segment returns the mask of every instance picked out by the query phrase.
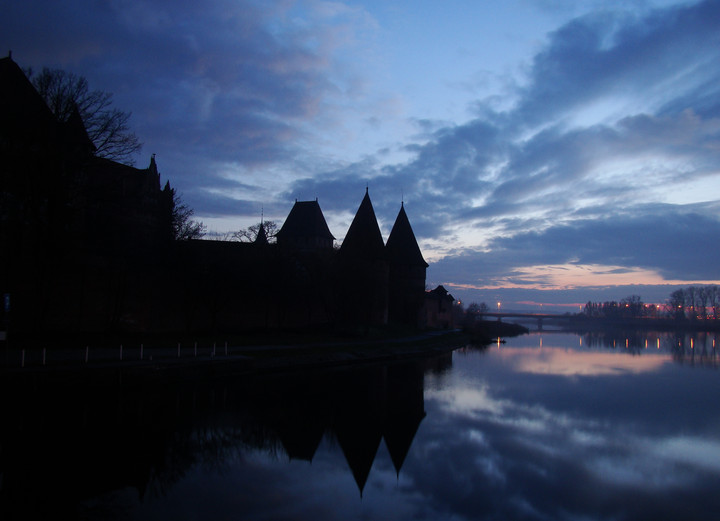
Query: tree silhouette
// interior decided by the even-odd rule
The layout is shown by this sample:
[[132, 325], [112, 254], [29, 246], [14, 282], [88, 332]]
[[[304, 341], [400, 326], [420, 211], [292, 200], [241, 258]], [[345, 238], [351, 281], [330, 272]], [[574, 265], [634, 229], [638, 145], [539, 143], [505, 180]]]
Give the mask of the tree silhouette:
[[77, 108], [90, 139], [96, 147], [95, 155], [127, 164], [133, 164], [133, 155], [139, 151], [142, 146], [137, 137], [127, 126], [131, 114], [112, 107], [112, 93], [89, 89], [87, 80], [83, 77], [58, 69], [43, 68], [40, 74], [33, 78], [31, 70], [28, 75], [36, 89], [46, 102], [51, 110], [60, 121], [66, 122]]
[[173, 196], [172, 201], [172, 223], [173, 235], [175, 240], [183, 240], [200, 239], [205, 235], [206, 229], [205, 225], [200, 221], [193, 220], [194, 210], [182, 201], [181, 197], [173, 187], [172, 192]]
[[[254, 242], [258, 235], [261, 224], [260, 222], [245, 229], [241, 229], [231, 234], [231, 239], [243, 242]], [[269, 220], [261, 222], [269, 242], [274, 242], [279, 226], [275, 221]]]

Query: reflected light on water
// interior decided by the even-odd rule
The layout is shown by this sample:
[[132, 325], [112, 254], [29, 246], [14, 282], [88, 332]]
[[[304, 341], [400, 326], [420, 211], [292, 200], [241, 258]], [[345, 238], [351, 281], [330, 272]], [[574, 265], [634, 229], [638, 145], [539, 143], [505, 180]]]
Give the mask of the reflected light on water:
[[672, 362], [672, 357], [666, 354], [639, 357], [615, 352], [582, 352], [560, 348], [545, 347], [542, 352], [534, 348], [511, 348], [502, 350], [500, 356], [511, 363], [516, 371], [528, 373], [555, 375], [581, 375], [590, 376], [648, 372], [657, 370], [664, 365]]

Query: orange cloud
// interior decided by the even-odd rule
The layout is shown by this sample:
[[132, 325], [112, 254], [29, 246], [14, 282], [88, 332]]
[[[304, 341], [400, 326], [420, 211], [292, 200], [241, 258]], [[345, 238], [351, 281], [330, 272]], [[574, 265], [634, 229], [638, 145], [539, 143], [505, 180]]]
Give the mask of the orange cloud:
[[584, 265], [580, 264], [566, 263], [568, 264], [523, 267], [515, 269], [510, 275], [499, 278], [487, 284], [481, 285], [447, 283], [448, 286], [460, 289], [474, 289], [478, 290], [505, 289], [566, 290], [584, 288], [595, 288], [630, 285], [679, 285], [702, 284], [720, 284], [720, 280], [669, 280], [662, 277], [657, 271], [640, 268], [591, 264]]

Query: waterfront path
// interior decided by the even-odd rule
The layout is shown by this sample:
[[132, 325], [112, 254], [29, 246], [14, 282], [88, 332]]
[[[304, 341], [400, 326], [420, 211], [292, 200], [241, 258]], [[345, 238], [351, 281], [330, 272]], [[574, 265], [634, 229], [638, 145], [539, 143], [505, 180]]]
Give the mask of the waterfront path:
[[174, 346], [152, 347], [141, 344], [112, 347], [58, 348], [38, 348], [29, 349], [3, 348], [0, 366], [0, 373], [4, 378], [19, 377], [30, 374], [59, 378], [83, 375], [107, 375], [111, 379], [144, 379], [150, 376], [169, 378], [183, 378], [215, 374], [234, 374], [301, 369], [311, 367], [329, 367], [354, 363], [366, 363], [443, 353], [465, 345], [466, 339], [457, 329], [425, 332], [397, 338], [381, 338], [341, 341], [267, 345], [230, 345], [224, 342], [211, 344], [181, 343]]

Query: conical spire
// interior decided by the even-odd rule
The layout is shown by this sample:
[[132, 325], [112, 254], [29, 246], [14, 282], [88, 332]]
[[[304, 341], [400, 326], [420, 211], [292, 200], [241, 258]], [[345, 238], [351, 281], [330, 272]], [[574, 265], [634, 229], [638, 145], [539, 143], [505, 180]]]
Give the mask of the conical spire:
[[152, 173], [156, 175], [158, 174], [158, 170], [155, 157], [155, 156], [154, 152], [151, 156], [150, 164], [148, 168], [148, 170]]
[[257, 236], [254, 242], [255, 244], [262, 245], [266, 245], [268, 244], [268, 240], [266, 232], [264, 228], [264, 223], [261, 221]]
[[429, 267], [424, 259], [421, 252], [408, 218], [404, 209], [404, 203], [401, 203], [401, 208], [392, 229], [386, 245], [388, 258], [391, 263]]
[[77, 104], [73, 102], [73, 107], [70, 115], [68, 119], [64, 124], [66, 131], [68, 140], [74, 144], [82, 147], [89, 152], [94, 152], [96, 148], [88, 134]]
[[365, 259], [385, 259], [385, 251], [384, 244], [372, 203], [369, 196], [368, 190], [366, 187], [366, 193], [350, 226], [341, 247], [341, 253], [346, 256]]

